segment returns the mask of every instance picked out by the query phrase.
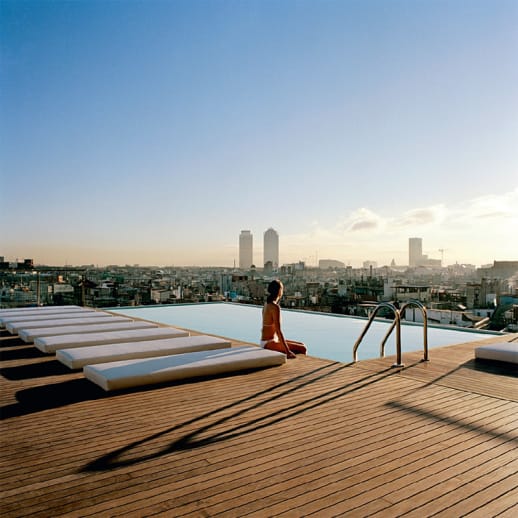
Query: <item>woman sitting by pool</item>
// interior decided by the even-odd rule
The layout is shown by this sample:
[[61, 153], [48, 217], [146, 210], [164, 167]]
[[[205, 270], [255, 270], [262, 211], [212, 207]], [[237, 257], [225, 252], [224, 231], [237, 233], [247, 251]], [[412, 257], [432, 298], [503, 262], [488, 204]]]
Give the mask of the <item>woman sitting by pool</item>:
[[306, 346], [300, 342], [285, 339], [281, 329], [281, 320], [280, 307], [278, 303], [283, 293], [283, 284], [278, 280], [274, 280], [268, 286], [268, 295], [266, 303], [263, 309], [263, 319], [260, 345], [264, 348], [285, 353], [288, 358], [295, 358], [295, 353], [307, 354], [307, 350]]

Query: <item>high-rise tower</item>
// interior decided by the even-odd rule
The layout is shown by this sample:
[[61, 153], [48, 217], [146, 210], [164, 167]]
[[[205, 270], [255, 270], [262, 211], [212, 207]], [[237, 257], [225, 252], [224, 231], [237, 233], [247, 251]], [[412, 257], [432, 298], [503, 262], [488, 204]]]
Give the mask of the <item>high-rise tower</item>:
[[242, 269], [248, 269], [252, 266], [253, 262], [253, 236], [250, 230], [242, 230], [239, 237], [239, 267]]
[[422, 238], [409, 238], [409, 267], [418, 266], [422, 263], [423, 258], [422, 249]]
[[277, 268], [279, 264], [279, 237], [277, 232], [272, 228], [270, 228], [264, 232], [264, 247], [263, 251], [264, 255], [263, 265], [270, 261], [273, 267]]

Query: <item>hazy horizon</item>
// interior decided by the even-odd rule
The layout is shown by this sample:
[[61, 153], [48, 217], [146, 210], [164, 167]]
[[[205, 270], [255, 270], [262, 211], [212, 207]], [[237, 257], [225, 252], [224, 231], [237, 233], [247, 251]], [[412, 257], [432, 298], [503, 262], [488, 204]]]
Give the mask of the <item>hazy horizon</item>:
[[128, 1], [90, 0], [42, 2], [2, 0], [0, 12], [0, 252], [8, 261], [32, 257], [37, 264], [123, 264], [229, 267], [238, 262], [238, 236], [243, 228], [253, 231], [256, 266], [262, 267], [263, 232], [271, 226], [280, 234], [280, 263], [303, 261], [313, 267], [319, 259], [335, 259], [357, 268], [370, 259], [380, 265], [408, 264], [408, 237], [422, 237], [424, 255], [449, 263], [490, 264], [495, 260], [518, 260], [518, 166], [518, 1], [473, 0], [418, 2], [411, 0], [300, 0]]
[[[197, 263], [182, 264], [170, 263], [132, 263], [128, 262], [110, 263], [88, 262], [79, 262], [75, 263], [67, 261], [63, 263], [52, 263], [40, 261], [33, 257], [17, 256], [13, 258], [4, 256], [5, 260], [10, 263], [22, 263], [27, 259], [32, 259], [35, 267], [75, 267], [92, 266], [96, 268], [103, 268], [111, 266], [124, 267], [133, 267], [182, 268], [231, 268], [240, 269], [238, 260], [233, 264]], [[318, 267], [318, 261], [323, 260], [341, 260], [331, 257], [309, 257], [290, 262], [281, 262], [280, 266], [299, 263], [297, 262], [304, 261], [307, 268], [314, 268]], [[493, 266], [494, 262], [518, 261], [517, 258], [508, 260], [495, 258], [483, 264], [477, 264], [457, 261], [452, 263], [444, 261], [442, 265], [444, 268], [457, 265], [467, 265], [479, 267]], [[345, 267], [349, 266], [357, 269], [364, 268], [363, 261], [353, 264], [342, 261]], [[375, 268], [390, 267], [391, 263], [379, 263], [377, 260], [364, 260], [377, 262]], [[395, 263], [395, 267], [403, 267], [410, 268], [408, 261], [401, 263]], [[264, 265], [258, 261], [252, 265], [259, 270], [263, 269]], [[427, 257], [434, 259], [441, 259], [441, 250], [438, 257]], [[317, 262], [310, 262], [315, 259]]]

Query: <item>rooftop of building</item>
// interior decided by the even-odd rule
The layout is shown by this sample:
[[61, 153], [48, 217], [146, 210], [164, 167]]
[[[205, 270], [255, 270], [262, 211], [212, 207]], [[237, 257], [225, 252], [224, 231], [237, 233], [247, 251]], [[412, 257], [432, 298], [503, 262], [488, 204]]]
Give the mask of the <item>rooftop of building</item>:
[[[234, 375], [107, 393], [47, 355], [3, 331], [0, 335], [1, 366], [0, 377], [2, 458], [1, 471], [2, 516], [258, 516], [445, 516], [515, 516], [518, 509], [518, 385], [516, 370], [507, 365], [475, 361], [474, 349], [480, 342], [433, 349], [429, 362], [420, 362], [422, 352], [404, 354], [405, 369], [392, 369], [393, 357], [347, 364], [302, 356], [280, 367]], [[518, 341], [518, 334], [508, 334], [506, 341]], [[482, 343], [501, 341], [502, 337], [491, 337]]]

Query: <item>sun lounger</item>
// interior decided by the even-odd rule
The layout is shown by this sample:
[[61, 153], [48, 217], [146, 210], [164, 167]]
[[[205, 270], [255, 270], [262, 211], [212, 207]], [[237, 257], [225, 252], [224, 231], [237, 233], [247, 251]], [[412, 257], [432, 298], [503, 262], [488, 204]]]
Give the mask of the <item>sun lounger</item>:
[[15, 308], [10, 308], [0, 309], [0, 317], [7, 314], [15, 314], [32, 313], [36, 313], [48, 311], [53, 311], [76, 310], [81, 310], [86, 309], [79, 306], [73, 305], [62, 305], [60, 306], [38, 306]]
[[60, 349], [64, 349], [91, 346], [98, 346], [106, 344], [132, 342], [183, 337], [190, 334], [186, 331], [170, 327], [156, 327], [154, 328], [144, 328], [96, 333], [63, 335], [43, 337], [39, 337], [34, 340], [34, 345], [41, 351], [45, 353], [53, 353]]
[[128, 320], [127, 322], [121, 322], [97, 324], [70, 326], [63, 326], [43, 328], [23, 329], [18, 329], [18, 336], [24, 341], [29, 343], [34, 342], [36, 338], [51, 336], [73, 334], [84, 334], [100, 332], [105, 332], [130, 329], [149, 328], [158, 327], [158, 325], [149, 322]]
[[204, 351], [152, 358], [132, 360], [128, 360], [85, 366], [84, 371], [85, 377], [107, 391], [198, 377], [238, 372], [245, 370], [281, 365], [286, 362], [286, 356], [282, 353], [253, 346], [246, 346], [219, 350]]
[[88, 325], [102, 323], [110, 323], [117, 322], [132, 321], [131, 318], [119, 316], [114, 316], [107, 313], [95, 312], [92, 314], [84, 315], [78, 318], [77, 313], [74, 318], [68, 314], [66, 318], [60, 315], [59, 318], [53, 318], [34, 320], [10, 321], [6, 322], [6, 330], [15, 335], [19, 329], [28, 329], [78, 325]]
[[56, 358], [65, 365], [72, 369], [78, 369], [88, 365], [124, 360], [164, 356], [207, 350], [230, 348], [232, 343], [225, 339], [204, 335], [203, 335], [125, 343], [108, 344], [57, 350]]
[[505, 342], [501, 343], [496, 343], [477, 347], [475, 350], [475, 357], [478, 359], [493, 360], [516, 364], [518, 364], [518, 343]]
[[108, 315], [108, 313], [91, 309], [78, 309], [80, 310], [66, 311], [47, 311], [35, 313], [18, 313], [14, 315], [4, 315], [0, 316], [0, 327], [6, 327], [9, 322], [28, 322], [32, 320], [46, 320], [50, 318], [76, 318], [88, 315], [99, 315], [101, 314]]
[[34, 321], [40, 320], [76, 318], [87, 316], [104, 315], [112, 314], [102, 311], [97, 311], [90, 309], [85, 309], [80, 311], [62, 312], [63, 311], [55, 312], [27, 313], [21, 314], [0, 316], [0, 321], [5, 325], [11, 322]]

